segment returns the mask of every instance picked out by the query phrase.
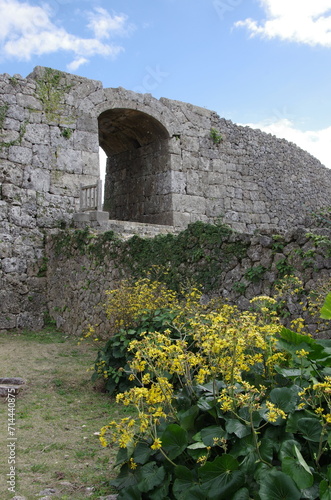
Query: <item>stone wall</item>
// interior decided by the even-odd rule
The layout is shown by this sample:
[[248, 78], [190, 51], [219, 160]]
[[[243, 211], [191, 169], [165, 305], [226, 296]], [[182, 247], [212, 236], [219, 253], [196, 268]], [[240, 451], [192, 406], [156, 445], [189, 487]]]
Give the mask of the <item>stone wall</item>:
[[[0, 329], [23, 328], [39, 328], [48, 309], [45, 271], [47, 258], [44, 249], [44, 239], [54, 228], [72, 225], [79, 210], [79, 186], [93, 184], [99, 179], [99, 145], [103, 148], [108, 157], [105, 197], [106, 207], [113, 219], [172, 226], [178, 231], [196, 220], [212, 222], [220, 217], [238, 231], [252, 233], [257, 230], [282, 230], [305, 226], [311, 212], [330, 203], [331, 173], [310, 155], [294, 145], [256, 130], [238, 126], [220, 117], [214, 112], [188, 104], [162, 98], [158, 100], [147, 94], [138, 94], [121, 88], [104, 90], [100, 82], [38, 66], [28, 77], [0, 75]], [[223, 137], [217, 145], [210, 136], [212, 128]], [[89, 222], [93, 215], [81, 219]]]
[[[314, 233], [316, 237], [309, 236], [305, 230], [299, 229], [287, 232], [283, 235], [269, 233], [254, 235], [226, 232], [216, 227], [210, 239], [203, 230], [198, 235], [193, 230], [183, 246], [184, 232], [173, 238], [172, 251], [178, 253], [174, 260], [166, 251], [165, 259], [170, 266], [176, 261], [176, 268], [182, 276], [183, 282], [196, 280], [204, 285], [213, 284], [206, 293], [206, 297], [215, 295], [238, 305], [242, 310], [251, 308], [250, 299], [260, 295], [274, 296], [276, 292], [275, 285], [285, 276], [293, 274], [303, 282], [304, 293], [296, 296], [289, 293], [285, 294], [286, 312], [284, 320], [286, 325], [286, 313], [292, 319], [302, 316], [306, 319], [310, 333], [316, 336], [329, 338], [331, 333], [328, 322], [320, 322], [318, 316], [311, 317], [305, 309], [309, 293], [324, 283], [327, 291], [331, 283], [330, 273], [331, 267], [331, 230], [319, 230]], [[131, 261], [131, 271], [141, 267], [135, 249], [144, 247], [144, 238], [134, 242], [135, 246], [130, 246], [130, 240], [120, 242], [109, 235], [109, 239], [104, 237], [109, 233], [101, 233], [92, 237], [80, 232], [65, 233], [61, 232], [48, 238], [47, 251], [48, 264], [47, 275], [47, 300], [50, 315], [65, 332], [79, 336], [86, 332], [89, 325], [95, 325], [98, 336], [106, 336], [108, 323], [103, 306], [106, 300], [105, 291], [115, 287], [119, 279], [131, 275], [127, 263]], [[153, 265], [157, 265], [163, 263], [160, 249], [161, 244], [155, 254], [150, 251], [143, 274]], [[166, 236], [159, 236], [158, 242], [164, 241], [164, 249], [169, 248], [169, 241]], [[172, 286], [177, 278], [170, 278]], [[291, 290], [298, 288], [296, 283]], [[148, 254], [148, 246], [144, 251]]]
[[[100, 87], [100, 83], [92, 82], [83, 87], [81, 78], [75, 78], [74, 84], [69, 75], [62, 75], [59, 81], [51, 81], [58, 73], [50, 73], [43, 82], [43, 71], [37, 70], [31, 77], [24, 79], [18, 75], [11, 77], [6, 74], [0, 76], [0, 249], [0, 329], [23, 328], [40, 328], [44, 322], [44, 314], [47, 310], [46, 295], [44, 239], [47, 232], [52, 228], [70, 223], [73, 213], [79, 209], [79, 184], [95, 182], [99, 177], [97, 126], [85, 121], [83, 112], [75, 107], [77, 100]], [[48, 91], [49, 100], [45, 99]]]

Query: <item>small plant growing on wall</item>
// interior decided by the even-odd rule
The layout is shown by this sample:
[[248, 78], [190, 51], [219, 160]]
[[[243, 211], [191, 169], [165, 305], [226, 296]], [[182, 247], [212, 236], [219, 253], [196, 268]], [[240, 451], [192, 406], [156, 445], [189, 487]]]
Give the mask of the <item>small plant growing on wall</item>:
[[61, 135], [66, 139], [70, 139], [71, 135], [72, 137], [73, 130], [69, 128], [65, 128], [61, 130]]
[[221, 141], [223, 141], [223, 137], [222, 136], [218, 130], [214, 128], [211, 128], [210, 133], [210, 137], [214, 144], [216, 145], [220, 144]]

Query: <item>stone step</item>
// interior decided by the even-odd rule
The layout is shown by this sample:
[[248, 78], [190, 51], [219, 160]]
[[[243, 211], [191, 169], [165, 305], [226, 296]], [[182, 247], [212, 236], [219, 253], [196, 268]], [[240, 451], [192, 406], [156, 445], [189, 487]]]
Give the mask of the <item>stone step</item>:
[[7, 394], [13, 395], [13, 394], [17, 395], [20, 389], [25, 385], [25, 381], [22, 378], [18, 377], [3, 377], [5, 378], [0, 378], [0, 397], [6, 397], [9, 395]]
[[173, 226], [147, 223], [117, 220], [110, 220], [107, 212], [96, 211], [92, 212], [75, 213], [73, 219], [76, 227], [84, 227], [88, 226], [99, 232], [103, 232], [111, 230], [120, 235], [124, 239], [128, 239], [133, 236], [136, 235], [143, 237], [153, 237], [159, 234], [166, 234], [170, 233], [175, 234], [177, 232]]

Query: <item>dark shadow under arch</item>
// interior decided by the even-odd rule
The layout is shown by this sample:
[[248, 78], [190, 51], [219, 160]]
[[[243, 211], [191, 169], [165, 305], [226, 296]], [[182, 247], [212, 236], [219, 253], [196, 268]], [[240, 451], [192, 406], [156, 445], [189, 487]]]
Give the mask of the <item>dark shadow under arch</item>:
[[166, 128], [152, 116], [138, 110], [123, 108], [108, 109], [101, 113], [98, 119], [99, 129], [99, 144], [107, 156], [104, 201], [104, 210], [108, 211], [111, 219], [173, 225], [171, 190], [171, 179], [169, 147], [170, 136]]
[[157, 120], [153, 117], [143, 112], [130, 109], [117, 109], [106, 110], [100, 115], [98, 120], [99, 124], [99, 143], [108, 156], [144, 146], [162, 140], [169, 138], [168, 130]]

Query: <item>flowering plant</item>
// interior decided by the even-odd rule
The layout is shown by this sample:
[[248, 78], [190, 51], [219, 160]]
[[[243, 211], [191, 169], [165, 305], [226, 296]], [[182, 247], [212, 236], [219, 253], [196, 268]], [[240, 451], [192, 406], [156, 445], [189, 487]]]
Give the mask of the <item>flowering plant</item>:
[[137, 385], [117, 395], [117, 402], [136, 409], [136, 413], [118, 422], [114, 420], [100, 430], [100, 439], [102, 446], [111, 446], [115, 442], [120, 448], [116, 464], [121, 468], [118, 477], [112, 483], [119, 491], [118, 499], [172, 499], [283, 500], [316, 499], [331, 500], [331, 340], [315, 340], [308, 335], [286, 329], [279, 322], [274, 309], [274, 299], [259, 296], [252, 301], [253, 311], [240, 312], [235, 306], [219, 304], [213, 308], [201, 305], [199, 293], [195, 291], [182, 309], [174, 315], [171, 328], [161, 331], [146, 331], [128, 345], [132, 358], [128, 375]]

